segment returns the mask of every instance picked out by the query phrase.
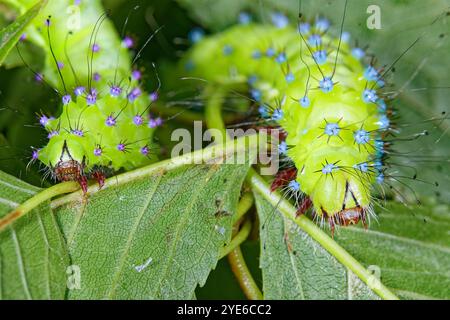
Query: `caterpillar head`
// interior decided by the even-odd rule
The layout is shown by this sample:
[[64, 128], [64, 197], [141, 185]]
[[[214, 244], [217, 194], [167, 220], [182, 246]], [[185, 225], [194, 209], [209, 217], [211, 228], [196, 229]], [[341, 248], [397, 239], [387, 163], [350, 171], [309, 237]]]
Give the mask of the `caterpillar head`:
[[44, 164], [54, 170], [54, 176], [60, 181], [77, 180], [81, 176], [88, 173], [95, 167], [110, 167], [115, 170], [132, 168], [149, 162], [150, 143], [156, 120], [146, 116], [145, 111], [151, 97], [142, 97], [130, 99], [129, 95], [122, 94], [117, 96], [98, 96], [95, 101], [90, 101], [88, 97], [79, 96], [73, 101], [69, 101], [63, 105], [60, 117], [51, 119], [42, 115], [40, 121], [48, 132], [49, 143], [38, 152], [38, 159]]

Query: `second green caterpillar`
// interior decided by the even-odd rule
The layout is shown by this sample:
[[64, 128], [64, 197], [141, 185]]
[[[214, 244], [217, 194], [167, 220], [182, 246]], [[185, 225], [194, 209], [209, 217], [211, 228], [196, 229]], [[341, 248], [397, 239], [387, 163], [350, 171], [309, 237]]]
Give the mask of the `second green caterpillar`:
[[381, 92], [384, 82], [380, 73], [373, 65], [363, 63], [365, 50], [350, 46], [349, 35], [341, 32], [334, 36], [327, 32], [330, 27], [329, 20], [318, 18], [314, 23], [303, 22], [296, 26], [289, 25], [286, 17], [277, 16], [273, 25], [250, 23], [236, 25], [221, 33], [198, 40], [184, 58], [182, 66], [190, 76], [201, 78], [212, 85], [230, 91], [242, 91], [243, 86], [253, 104], [259, 106], [259, 118], [264, 120], [268, 126], [279, 126], [287, 137], [279, 145], [279, 152], [285, 156], [292, 165], [279, 172], [274, 182], [274, 188], [284, 186], [303, 195], [298, 209], [302, 214], [311, 204], [316, 217], [323, 223], [327, 221], [333, 231], [335, 225], [354, 224], [361, 220], [365, 224], [371, 210], [371, 195], [374, 183], [382, 183], [384, 178], [384, 134], [390, 130], [389, 111]]

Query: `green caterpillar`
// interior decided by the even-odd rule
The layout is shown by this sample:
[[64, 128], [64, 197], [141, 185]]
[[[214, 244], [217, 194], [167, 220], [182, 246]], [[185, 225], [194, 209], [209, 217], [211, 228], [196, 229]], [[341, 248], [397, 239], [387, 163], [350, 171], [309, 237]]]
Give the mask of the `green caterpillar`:
[[384, 148], [383, 135], [390, 130], [389, 110], [381, 92], [384, 83], [383, 78], [376, 68], [363, 62], [364, 50], [349, 46], [349, 34], [341, 32], [337, 37], [327, 32], [330, 26], [328, 20], [319, 17], [314, 23], [302, 22], [296, 27], [291, 26], [285, 16], [276, 13], [272, 16], [274, 25], [252, 23], [245, 19], [244, 23], [232, 27], [218, 34], [204, 38], [197, 29], [189, 36], [195, 44], [187, 53], [182, 62], [185, 74], [203, 79], [214, 86], [225, 88], [230, 92], [246, 90], [250, 99], [259, 106], [259, 113], [269, 126], [280, 126], [287, 138], [279, 144], [279, 151], [292, 162], [294, 167], [280, 172], [274, 182], [274, 187], [287, 186], [291, 191], [303, 194], [303, 201], [299, 206], [299, 212], [303, 213], [312, 203], [315, 214], [323, 223], [327, 219], [330, 226], [354, 224], [361, 220], [366, 224], [367, 217], [371, 210], [371, 194], [375, 181], [381, 183], [384, 178]]
[[[42, 73], [36, 73], [36, 79], [45, 82], [54, 88], [60, 97], [59, 116], [54, 118], [44, 114], [40, 115], [39, 122], [47, 130], [49, 140], [46, 146], [33, 152], [33, 160], [38, 160], [51, 169], [52, 173], [58, 181], [76, 180], [86, 192], [88, 177], [96, 178], [101, 185], [104, 179], [103, 172], [106, 167], [115, 171], [123, 168], [127, 170], [141, 166], [151, 161], [151, 144], [154, 128], [162, 123], [160, 118], [151, 118], [148, 112], [151, 105], [157, 98], [157, 92], [146, 94], [141, 87], [141, 73], [137, 70], [132, 70], [132, 62], [129, 48], [133, 46], [133, 40], [128, 37], [120, 39], [111, 23], [102, 9], [100, 1], [62, 1], [51, 0], [34, 23], [23, 36], [23, 40], [28, 40], [38, 45], [46, 51], [45, 67]], [[30, 1], [22, 1], [23, 8], [30, 6]], [[58, 112], [57, 105], [53, 111]]]

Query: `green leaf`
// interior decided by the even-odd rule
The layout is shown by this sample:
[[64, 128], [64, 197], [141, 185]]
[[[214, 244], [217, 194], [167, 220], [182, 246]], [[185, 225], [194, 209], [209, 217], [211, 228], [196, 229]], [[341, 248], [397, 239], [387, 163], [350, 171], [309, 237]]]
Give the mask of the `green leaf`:
[[[215, 267], [222, 247], [229, 242], [231, 234], [232, 216], [236, 209], [242, 183], [255, 156], [258, 136], [254, 135], [231, 141], [170, 159], [110, 178], [101, 190], [94, 186], [90, 186], [88, 195], [76, 192], [54, 200], [51, 204], [67, 244], [73, 270], [78, 270], [80, 285], [65, 292], [68, 299], [119, 298], [123, 299], [152, 298], [178, 298], [189, 299], [194, 297], [194, 291], [198, 284], [203, 285], [211, 269]], [[16, 210], [1, 219], [0, 225], [10, 227], [29, 222], [27, 218], [49, 199], [57, 195], [73, 191], [78, 186], [73, 182], [65, 182], [44, 190], [21, 204]], [[18, 269], [6, 256], [3, 264], [14, 270]], [[16, 275], [6, 286], [10, 288], [20, 280]], [[20, 212], [20, 219], [11, 225], [16, 212]], [[16, 203], [22, 202], [25, 198], [16, 199], [10, 194]], [[54, 217], [48, 212], [42, 212], [50, 217]], [[30, 242], [35, 238], [25, 238]]]
[[1, 65], [10, 51], [15, 45], [19, 41], [20, 37], [25, 29], [33, 20], [33, 19], [47, 3], [47, 0], [42, 0], [37, 3], [24, 14], [15, 21], [0, 31], [0, 65]]
[[68, 297], [72, 299], [191, 299], [198, 284], [203, 285], [209, 273], [216, 265], [220, 248], [229, 241], [231, 233], [231, 214], [235, 212], [242, 182], [248, 169], [248, 165], [195, 165], [182, 167], [170, 172], [160, 171], [144, 179], [131, 182], [119, 187], [112, 187], [92, 195], [86, 203], [71, 203], [60, 208], [56, 212], [67, 240], [73, 264], [79, 266], [82, 274], [81, 289], [70, 291]]
[[304, 300], [319, 299], [380, 299], [375, 293], [354, 274], [300, 228], [291, 220], [286, 218], [259, 194], [255, 192], [255, 199], [259, 218], [261, 222], [260, 232], [261, 240], [261, 259], [260, 264], [263, 276], [263, 289], [265, 299], [300, 299]]
[[407, 208], [399, 204], [389, 203], [386, 210], [379, 213], [377, 222], [373, 222], [368, 230], [353, 227], [340, 229], [335, 239], [356, 258], [365, 264], [374, 266], [374, 270], [379, 270], [382, 282], [403, 298], [408, 299], [422, 299], [429, 298], [450, 299], [450, 275], [449, 271], [450, 261], [450, 239], [448, 235], [450, 228], [450, 209], [446, 206], [427, 206]]
[[[27, 216], [11, 226], [0, 234], [0, 299], [64, 299], [66, 284], [66, 269], [69, 264], [69, 259], [64, 240], [60, 232], [58, 224], [50, 209], [49, 203], [45, 202]], [[0, 171], [0, 218], [12, 210], [22, 202], [36, 194], [40, 190]]]

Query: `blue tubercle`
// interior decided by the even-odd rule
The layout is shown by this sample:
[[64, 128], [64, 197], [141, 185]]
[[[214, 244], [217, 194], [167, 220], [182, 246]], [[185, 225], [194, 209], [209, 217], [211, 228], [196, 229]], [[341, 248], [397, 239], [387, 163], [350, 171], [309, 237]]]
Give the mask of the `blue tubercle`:
[[369, 81], [376, 81], [379, 79], [380, 75], [378, 71], [372, 66], [368, 66], [365, 71], [364, 73], [364, 77]]
[[363, 163], [356, 164], [352, 167], [362, 172], [367, 173], [369, 169], [369, 166], [367, 162], [363, 162]]
[[308, 38], [308, 42], [310, 46], [316, 46], [316, 47], [321, 45], [322, 41], [322, 39], [320, 35], [316, 34], [313, 34]]
[[363, 49], [356, 47], [358, 48], [353, 48], [351, 52], [353, 57], [355, 57], [357, 59], [362, 59], [365, 55], [365, 53]]
[[327, 123], [324, 130], [324, 133], [329, 136], [338, 136], [340, 132], [341, 129], [337, 123]]
[[281, 64], [287, 61], [287, 57], [285, 53], [284, 52], [280, 52], [282, 53], [279, 53], [275, 59], [276, 62], [280, 64]]
[[294, 81], [295, 79], [295, 77], [292, 72], [289, 72], [285, 77], [285, 78], [288, 84], [289, 83], [290, 83]]
[[354, 138], [356, 143], [359, 144], [367, 144], [370, 140], [370, 134], [368, 131], [361, 129], [362, 130], [357, 130], [354, 134]]
[[390, 125], [390, 121], [388, 117], [387, 116], [383, 114], [384, 115], [380, 115], [380, 117], [378, 123], [380, 127], [380, 129], [384, 130], [388, 129]]
[[384, 182], [385, 178], [384, 174], [383, 173], [379, 173], [376, 178], [377, 183], [382, 184]]
[[295, 180], [291, 180], [293, 181], [290, 181], [288, 185], [289, 189], [291, 189], [291, 190], [296, 192], [300, 190], [300, 184]]
[[199, 27], [196, 27], [189, 31], [188, 35], [188, 39], [191, 44], [193, 44], [199, 42], [204, 37], [205, 33], [203, 29]]
[[223, 54], [226, 56], [228, 56], [232, 54], [233, 52], [233, 47], [230, 45], [225, 45], [223, 48]]
[[271, 14], [271, 20], [273, 25], [278, 28], [284, 28], [288, 26], [289, 24], [289, 20], [287, 16], [280, 12], [275, 12]]
[[338, 170], [338, 167], [336, 165], [332, 164], [327, 164], [323, 166], [322, 170], [321, 170], [323, 174], [328, 174], [332, 173], [333, 170]]
[[363, 98], [364, 102], [369, 103], [376, 103], [376, 102], [378, 99], [378, 94], [377, 96], [376, 90], [370, 89], [365, 89], [363, 93]]
[[280, 154], [286, 154], [287, 150], [287, 145], [285, 141], [282, 141], [278, 146], [278, 150]]
[[260, 105], [258, 109], [259, 114], [264, 118], [268, 118], [269, 117], [268, 108], [264, 105]]
[[327, 54], [326, 50], [320, 50], [313, 52], [313, 57], [317, 64], [321, 65], [325, 63], [326, 63], [327, 58]]
[[283, 118], [283, 114], [284, 115], [282, 110], [277, 108], [277, 109], [274, 110], [272, 116], [272, 120], [277, 121], [281, 120]]
[[301, 23], [298, 28], [300, 33], [303, 35], [308, 34], [310, 31], [311, 27], [309, 23]]
[[252, 22], [252, 17], [250, 13], [246, 12], [241, 12], [239, 13], [238, 22], [241, 24], [246, 25]]
[[258, 79], [259, 78], [255, 75], [251, 75], [251, 77], [250, 75], [247, 81], [250, 86], [254, 85]]
[[319, 82], [319, 86], [322, 91], [326, 93], [331, 92], [333, 88], [333, 83], [330, 77], [325, 77]]
[[252, 58], [254, 59], [258, 59], [262, 57], [262, 55], [260, 51], [258, 50], [254, 50], [252, 53]]
[[309, 107], [310, 103], [310, 99], [306, 96], [305, 96], [300, 99], [299, 100], [300, 105], [305, 108]]
[[252, 98], [256, 101], [261, 101], [262, 97], [262, 92], [258, 89], [254, 88], [250, 90], [250, 94]]
[[376, 103], [380, 112], [385, 112], [387, 108], [386, 102], [382, 99], [381, 98], [377, 100]]
[[325, 32], [330, 26], [330, 21], [328, 19], [322, 18], [318, 18], [315, 24], [316, 31], [317, 29], [320, 32]]
[[271, 47], [269, 47], [266, 51], [266, 56], [269, 57], [273, 57], [276, 53], [275, 49]]

